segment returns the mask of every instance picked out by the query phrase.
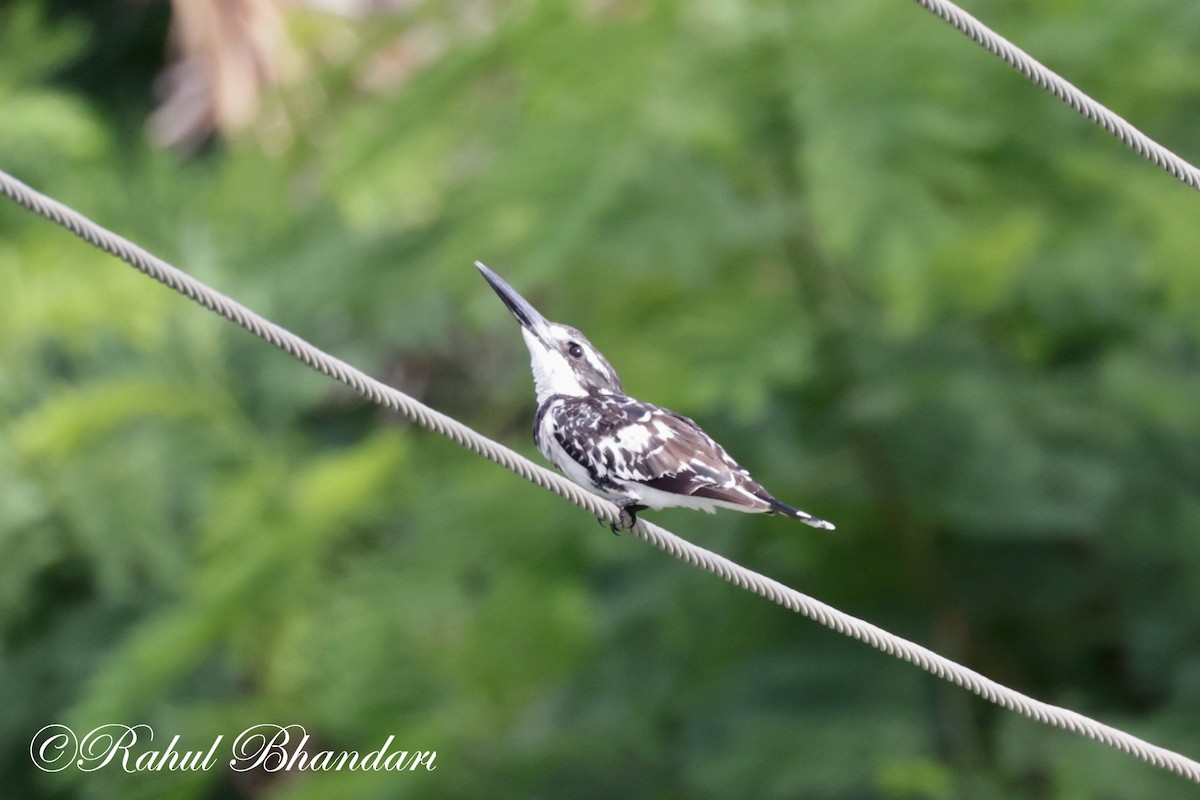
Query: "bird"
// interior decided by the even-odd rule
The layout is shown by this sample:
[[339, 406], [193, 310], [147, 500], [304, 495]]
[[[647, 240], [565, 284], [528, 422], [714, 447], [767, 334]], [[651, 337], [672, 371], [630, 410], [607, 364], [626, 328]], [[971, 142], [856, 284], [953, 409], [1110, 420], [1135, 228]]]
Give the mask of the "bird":
[[626, 396], [615, 368], [581, 332], [570, 326], [549, 321], [493, 270], [477, 260], [474, 264], [519, 323], [530, 357], [537, 402], [533, 428], [535, 446], [559, 471], [584, 488], [619, 505], [621, 518], [610, 525], [614, 533], [632, 528], [640, 511], [677, 507], [697, 509], [712, 513], [721, 508], [750, 513], [781, 514], [820, 529], [835, 530], [834, 524], [776, 499], [691, 419], [673, 411]]

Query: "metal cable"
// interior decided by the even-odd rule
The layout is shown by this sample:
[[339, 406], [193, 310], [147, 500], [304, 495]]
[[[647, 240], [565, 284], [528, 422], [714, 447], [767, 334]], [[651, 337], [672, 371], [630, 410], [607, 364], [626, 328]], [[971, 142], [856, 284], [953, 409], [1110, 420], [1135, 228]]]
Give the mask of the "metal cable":
[[1007, 63], [1036, 85], [1049, 92], [1081, 114], [1106, 130], [1140, 155], [1163, 169], [1193, 189], [1200, 190], [1200, 170], [1182, 158], [1153, 140], [1120, 116], [1095, 100], [1011, 42], [1001, 36], [950, 0], [915, 0], [917, 4], [931, 12]]
[[[53, 221], [82, 238], [281, 349], [321, 373], [347, 385], [373, 402], [391, 409], [572, 502], [607, 522], [619, 520], [618, 507], [395, 389], [368, 376], [348, 364], [328, 354], [85, 217], [0, 171], [0, 192], [22, 206]], [[671, 555], [807, 617], [831, 629], [914, 664], [936, 676], [967, 689], [989, 701], [1032, 719], [1089, 737], [1200, 784], [1200, 763], [1067, 709], [1043, 703], [1004, 686], [927, 649], [841, 611], [691, 543], [654, 524], [640, 519], [632, 530], [636, 536]]]

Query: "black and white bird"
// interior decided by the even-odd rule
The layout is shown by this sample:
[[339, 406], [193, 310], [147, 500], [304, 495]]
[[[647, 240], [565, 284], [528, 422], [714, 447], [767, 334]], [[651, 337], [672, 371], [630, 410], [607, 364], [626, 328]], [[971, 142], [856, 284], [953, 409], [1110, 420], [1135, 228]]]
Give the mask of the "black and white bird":
[[775, 499], [692, 420], [669, 410], [627, 396], [613, 367], [577, 329], [549, 321], [498, 275], [479, 261], [475, 264], [521, 325], [523, 338], [530, 353], [538, 405], [534, 426], [536, 448], [558, 469], [581, 486], [620, 505], [623, 519], [613, 530], [631, 528], [640, 510], [673, 507], [696, 508], [715, 514], [716, 507], [751, 513], [782, 514], [818, 528], [833, 530], [835, 525]]

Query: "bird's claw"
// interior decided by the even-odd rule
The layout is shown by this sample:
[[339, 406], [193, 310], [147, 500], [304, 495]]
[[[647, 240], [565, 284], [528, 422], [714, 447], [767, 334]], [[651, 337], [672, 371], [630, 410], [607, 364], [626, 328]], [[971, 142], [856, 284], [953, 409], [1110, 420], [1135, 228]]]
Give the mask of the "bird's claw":
[[610, 528], [614, 534], [618, 535], [622, 531], [630, 531], [636, 523], [636, 516], [634, 510], [626, 506], [622, 506], [620, 510], [620, 515], [618, 521], [610, 524]]
[[607, 525], [614, 535], [619, 535], [623, 531], [630, 531], [637, 522], [635, 512], [626, 507], [621, 507], [618, 520], [614, 522], [598, 517], [597, 522], [602, 526]]

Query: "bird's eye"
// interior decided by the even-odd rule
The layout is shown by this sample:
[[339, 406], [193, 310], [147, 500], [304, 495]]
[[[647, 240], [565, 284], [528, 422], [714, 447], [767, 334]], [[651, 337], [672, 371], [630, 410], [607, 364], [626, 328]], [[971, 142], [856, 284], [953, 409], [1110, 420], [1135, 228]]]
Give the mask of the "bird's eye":
[[567, 349], [568, 354], [573, 358], [577, 359], [583, 357], [583, 348], [577, 342], [570, 342]]

